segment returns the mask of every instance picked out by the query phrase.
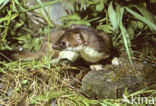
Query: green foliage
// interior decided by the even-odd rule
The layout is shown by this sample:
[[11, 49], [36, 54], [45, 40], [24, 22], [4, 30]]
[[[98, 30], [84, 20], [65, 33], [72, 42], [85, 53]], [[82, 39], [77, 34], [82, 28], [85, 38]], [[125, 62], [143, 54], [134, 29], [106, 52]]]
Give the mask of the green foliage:
[[70, 15], [62, 17], [61, 19], [64, 23], [65, 25], [66, 23], [66, 27], [67, 27], [73, 24], [73, 23], [78, 24], [82, 24], [90, 26], [90, 23], [83, 19], [81, 19], [81, 17], [77, 14], [72, 14], [74, 15]]
[[[150, 29], [154, 34], [156, 29], [155, 20], [155, 16], [150, 13], [147, 9], [147, 5], [150, 5], [145, 2], [143, 2], [133, 3], [131, 0], [122, 2], [115, 1], [109, 2], [106, 0], [70, 0], [72, 4], [76, 7], [66, 7], [71, 9], [72, 13], [68, 15], [61, 18], [63, 23], [65, 27], [67, 27], [74, 23], [79, 24], [84, 24], [88, 26], [91, 26], [99, 30], [101, 30], [112, 35], [113, 35], [114, 46], [120, 49], [120, 51], [125, 51], [129, 51], [128, 55], [132, 53], [131, 44], [131, 40], [134, 40], [136, 36], [137, 35], [136, 31], [140, 33], [138, 33], [140, 36], [144, 31]], [[10, 46], [12, 47], [12, 42], [10, 42], [10, 38], [18, 41], [19, 41], [21, 45], [22, 43], [28, 46], [23, 46], [27, 48], [30, 43], [31, 42], [36, 42], [39, 40], [29, 42], [26, 40], [30, 40], [32, 36], [29, 35], [33, 33], [32, 30], [29, 30], [29, 23], [27, 23], [27, 18], [25, 13], [42, 7], [43, 8], [48, 5], [56, 3], [60, 1], [61, 0], [57, 0], [49, 2], [42, 3], [42, 1], [41, 0], [37, 0], [38, 5], [35, 6], [27, 9], [24, 4], [25, 2], [26, 1], [20, 2], [20, 0], [12, 0], [14, 1], [6, 0], [2, 0], [0, 3], [1, 14], [0, 23], [0, 30], [1, 34], [0, 39], [1, 37], [0, 48], [3, 49], [11, 49]], [[50, 27], [53, 27], [53, 22], [50, 21], [48, 14], [45, 9], [43, 9], [46, 14], [46, 16], [43, 15], [41, 10], [40, 14], [46, 21]], [[125, 28], [126, 33], [127, 31], [127, 37], [124, 38], [123, 31], [120, 26], [126, 27]], [[38, 47], [34, 47], [36, 43], [34, 45], [29, 47], [28, 50], [32, 50], [34, 48], [40, 48]], [[121, 14], [121, 9], [125, 11]], [[68, 2], [64, 2], [65, 5]], [[124, 50], [124, 44], [126, 49]], [[21, 41], [21, 38], [25, 38], [23, 39]], [[145, 27], [148, 26], [149, 28]], [[150, 2], [153, 3], [153, 1]], [[16, 37], [16, 40], [14, 38]]]
[[[0, 3], [0, 50], [12, 49], [15, 43], [16, 42], [20, 43], [15, 45], [24, 44], [24, 48], [25, 47], [29, 50], [38, 50], [36, 49], [40, 47], [34, 47], [39, 44], [40, 44], [40, 40], [34, 38], [32, 41], [32, 36], [29, 35], [34, 33], [32, 31], [30, 26], [31, 26], [29, 22], [28, 23], [28, 18], [26, 12], [32, 11], [34, 10], [42, 7], [42, 8], [48, 5], [54, 4], [58, 2], [60, 2], [60, 0], [56, 0], [44, 3], [43, 3], [39, 0], [38, 1], [38, 5], [35, 6], [31, 8], [26, 8], [24, 4], [25, 2], [26, 1], [18, 0], [1, 0]], [[41, 12], [41, 15], [46, 21], [50, 27], [51, 27], [55, 26], [53, 24], [48, 17], [48, 14], [46, 18]]]
[[113, 7], [112, 2], [111, 2], [108, 7], [108, 15], [113, 28], [111, 29], [115, 32], [117, 32], [119, 25], [120, 21], [122, 21], [122, 17], [120, 17], [124, 14], [121, 14], [121, 8], [123, 11], [123, 7], [122, 9], [119, 5], [117, 5], [116, 10], [116, 12]]
[[[42, 37], [33, 37], [34, 33], [28, 20], [29, 20], [26, 13], [38, 9], [43, 8], [48, 5], [54, 4], [61, 1], [65, 6], [71, 10], [71, 14], [63, 17], [61, 19], [65, 27], [67, 27], [74, 23], [79, 24], [84, 24], [88, 26], [94, 27], [95, 29], [103, 31], [113, 36], [113, 45], [122, 53], [126, 52], [132, 65], [131, 56], [136, 52], [140, 53], [140, 49], [144, 49], [146, 54], [152, 54], [147, 57], [151, 59], [150, 60], [154, 59], [154, 53], [150, 53], [152, 52], [150, 47], [145, 47], [134, 49], [137, 45], [138, 42], [145, 43], [143, 42], [150, 43], [147, 41], [156, 42], [155, 34], [156, 34], [156, 15], [149, 7], [156, 3], [155, 0], [151, 0], [147, 2], [140, 0], [135, 1], [133, 0], [114, 0], [110, 2], [109, 0], [66, 0], [71, 2], [72, 6], [68, 6], [67, 3], [62, 0], [55, 0], [48, 2], [43, 3], [42, 0], [34, 0], [39, 4], [31, 8], [27, 8], [24, 4], [26, 0], [0, 0], [0, 50], [12, 49], [15, 45], [21, 45], [29, 51], [35, 51], [39, 49], [42, 41]], [[61, 101], [66, 101], [74, 105], [86, 106], [93, 105], [100, 105], [104, 106], [111, 105], [111, 106], [120, 105], [121, 100], [93, 100], [86, 98], [82, 95], [70, 88], [64, 88], [64, 81], [70, 80], [61, 77], [64, 72], [58, 73], [58, 72], [62, 71], [59, 66], [51, 67], [49, 59], [44, 58], [40, 61], [22, 62], [9, 62], [11, 63], [0, 62], [0, 72], [5, 76], [4, 81], [8, 83], [8, 85], [17, 84], [15, 92], [12, 97], [15, 97], [14, 100], [20, 100], [25, 99], [34, 104], [40, 104], [48, 102], [52, 99], [56, 98], [58, 101], [58, 105], [65, 105]], [[44, 29], [41, 29], [36, 33], [40, 35], [45, 35], [45, 33], [49, 32], [49, 28], [54, 26], [53, 22], [49, 18], [48, 12], [43, 9], [46, 14], [45, 16], [40, 10], [40, 15], [45, 21], [44, 25]], [[142, 90], [132, 94], [135, 95], [154, 92], [153, 90]], [[125, 94], [129, 97], [132, 95], [125, 91]], [[17, 98], [19, 94], [21, 98]], [[153, 44], [152, 47], [156, 47]]]
[[[106, 0], [82, 0], [78, 1], [72, 0], [70, 1], [75, 1], [75, 10], [74, 10], [72, 15], [69, 15], [65, 16], [63, 21], [66, 26], [70, 25], [74, 22], [78, 24], [83, 24], [94, 27], [96, 29], [101, 30], [112, 35], [113, 35], [113, 45], [121, 52], [126, 52], [131, 63], [132, 65], [132, 56], [134, 52], [132, 48], [136, 46], [137, 45], [132, 44], [131, 42], [135, 40], [138, 36], [140, 37], [144, 35], [146, 31], [146, 33], [152, 33], [153, 37], [156, 31], [156, 23], [154, 14], [150, 13], [150, 11], [148, 7], [153, 3], [153, 1], [149, 2], [144, 1], [140, 1], [140, 0], [136, 2], [132, 0], [124, 1], [112, 1], [110, 2]], [[146, 37], [150, 39], [151, 37], [147, 35]], [[74, 14], [74, 17], [70, 17], [73, 16]]]
[[139, 15], [139, 14], [132, 10], [128, 8], [126, 8], [126, 10], [138, 19], [148, 25], [149, 27], [152, 31], [156, 31], [156, 26], [153, 20], [152, 19], [153, 16], [145, 9], [143, 8], [136, 7], [144, 16]]
[[0, 8], [1, 12], [0, 15], [1, 13], [0, 18], [0, 22], [1, 26], [0, 31], [1, 35], [0, 33], [0, 49], [11, 49], [9, 45], [10, 45], [9, 39], [13, 38], [12, 37], [12, 36], [16, 36], [17, 32], [16, 34], [17, 30], [21, 29], [20, 26], [21, 28], [24, 24], [24, 22], [26, 18], [25, 19], [21, 16], [25, 14], [21, 14], [17, 13], [19, 12], [17, 8], [24, 9], [24, 7], [22, 7], [18, 1], [18, 0], [13, 1], [7, 0], [5, 1], [1, 1], [1, 5], [2, 4]]

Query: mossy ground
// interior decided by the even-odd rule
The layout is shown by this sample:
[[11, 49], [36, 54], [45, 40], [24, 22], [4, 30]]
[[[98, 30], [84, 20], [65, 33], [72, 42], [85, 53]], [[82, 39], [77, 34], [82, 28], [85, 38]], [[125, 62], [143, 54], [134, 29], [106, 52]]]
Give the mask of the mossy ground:
[[[54, 65], [47, 63], [46, 63], [41, 60], [35, 60], [31, 61], [23, 61], [25, 62], [17, 61], [5, 62], [1, 62], [0, 75], [0, 104], [12, 106], [13, 105], [23, 106], [34, 105], [43, 106], [43, 105], [47, 106], [49, 105], [56, 104], [59, 106], [72, 106], [77, 105], [79, 106], [100, 105], [104, 104], [109, 105], [107, 104], [114, 105], [120, 105], [120, 104], [122, 100], [120, 99], [109, 99], [97, 100], [93, 98], [91, 98], [87, 95], [81, 90], [81, 80], [84, 75], [89, 71], [89, 68], [84, 67], [74, 66], [62, 61], [60, 64]], [[150, 93], [148, 89], [144, 90], [134, 92], [139, 94], [148, 92], [150, 94], [155, 91], [152, 90], [152, 88]], [[128, 69], [123, 69], [126, 70], [130, 70]]]
[[[81, 91], [80, 83], [79, 81], [88, 69], [65, 64], [53, 65], [49, 64], [49, 61], [44, 60], [23, 62], [19, 61], [13, 61], [7, 62], [0, 60], [0, 104], [8, 106], [21, 105], [21, 106], [32, 105], [45, 106], [57, 103], [60, 106], [72, 106], [77, 105], [81, 106], [100, 105], [106, 106], [107, 105], [121, 105], [121, 100], [119, 99], [108, 100], [108, 99], [99, 100], [95, 100], [90, 98]], [[128, 59], [131, 60], [131, 56], [133, 55], [143, 62], [144, 60], [148, 60], [148, 62], [156, 63], [156, 59], [155, 54], [156, 54], [155, 47], [156, 43], [155, 34], [156, 29], [155, 24], [155, 0], [145, 1], [136, 1], [130, 0], [126, 1], [115, 1], [111, 2], [106, 0], [80, 0], [80, 2], [72, 1], [75, 6], [69, 7], [73, 13], [62, 18], [63, 26], [67, 27], [74, 22], [78, 24], [83, 24], [91, 26], [97, 29], [113, 35], [113, 44], [121, 53], [125, 53], [129, 56]], [[32, 22], [29, 22], [32, 17], [27, 14], [27, 12], [34, 12], [33, 10], [46, 6], [50, 4], [55, 4], [56, 2], [60, 2], [60, 0], [51, 1], [41, 5], [42, 4], [41, 0], [33, 0], [38, 4], [29, 9], [25, 4], [27, 0], [0, 0], [0, 50], [10, 50], [18, 45], [21, 45], [29, 51], [37, 51], [40, 47], [41, 41], [40, 36], [47, 34], [46, 30], [44, 28], [49, 30], [50, 28], [56, 26], [49, 20], [48, 15], [44, 16], [39, 13], [45, 21], [43, 27], [43, 28], [37, 30], [37, 34], [34, 27], [31, 26]], [[133, 93], [134, 95], [138, 95], [142, 93], [149, 93], [153, 98], [155, 94], [155, 89], [150, 90], [144, 89]], [[129, 94], [125, 89], [125, 94], [130, 96], [133, 94]], [[64, 5], [65, 2], [61, 1]], [[76, 82], [75, 86], [73, 83]], [[126, 66], [123, 68], [127, 68]]]
[[30, 61], [28, 62], [14, 62], [4, 63], [6, 62], [1, 63], [0, 76], [0, 93], [1, 91], [0, 98], [0, 104], [12, 106], [13, 105], [19, 105], [24, 106], [32, 104], [33, 105], [41, 105], [39, 106], [55, 104], [56, 103], [61, 106], [67, 106], [80, 105], [80, 106], [92, 104], [96, 104], [101, 103], [97, 100], [93, 100], [85, 97], [81, 90], [79, 81], [77, 84], [72, 83], [76, 78], [81, 77], [80, 73], [78, 72], [73, 72], [75, 71], [79, 71], [80, 69], [76, 67], [70, 66], [62, 63], [61, 65], [54, 65], [49, 67], [41, 61]]

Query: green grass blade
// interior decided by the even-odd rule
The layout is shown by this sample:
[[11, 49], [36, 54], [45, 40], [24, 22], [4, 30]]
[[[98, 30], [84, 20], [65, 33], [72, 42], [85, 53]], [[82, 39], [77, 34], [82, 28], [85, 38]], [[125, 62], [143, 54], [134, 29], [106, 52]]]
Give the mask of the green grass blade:
[[121, 34], [122, 34], [123, 39], [125, 48], [130, 61], [131, 61], [132, 64], [131, 52], [130, 54], [131, 49], [130, 51], [129, 44], [130, 44], [129, 41], [130, 43], [129, 35], [126, 30], [122, 23], [120, 23]]
[[127, 11], [138, 19], [145, 23], [146, 24], [151, 28], [156, 31], [156, 25], [146, 18], [137, 13], [131, 9], [130, 9], [127, 7], [125, 7]]
[[0, 25], [0, 28], [6, 28], [4, 26]]
[[124, 44], [126, 51], [127, 54], [131, 65], [133, 69], [133, 71], [137, 77], [137, 75], [132, 61], [131, 53], [132, 51], [130, 47], [132, 46], [130, 46], [131, 42], [130, 44], [130, 38], [128, 33], [127, 32], [125, 27], [123, 26], [122, 19], [124, 11], [124, 8], [121, 8], [120, 12], [121, 10], [121, 17], [119, 26], [121, 31], [122, 36], [123, 38]]
[[[154, 20], [152, 19], [154, 19], [152, 14], [149, 12], [144, 8], [139, 7], [135, 6], [140, 12], [147, 20], [151, 21], [151, 23], [154, 23]], [[153, 28], [150, 27], [152, 26], [149, 26], [150, 30], [154, 32]], [[155, 32], [156, 32], [156, 31], [155, 30]]]
[[55, 24], [51, 22], [50, 17], [48, 13], [49, 11], [47, 13], [47, 11], [41, 0], [37, 0], [38, 3], [41, 7], [40, 11], [40, 15], [47, 21], [48, 25], [50, 25], [52, 28], [54, 25]]
[[113, 27], [113, 31], [116, 32], [117, 28], [118, 28], [119, 22], [116, 11], [114, 9], [112, 5], [112, 1], [109, 5], [108, 10], [108, 15], [111, 23]]
[[[11, 0], [0, 0], [0, 4], [1, 6], [0, 7], [0, 10]], [[2, 3], [3, 3], [3, 4]], [[2, 5], [1, 4], [2, 4]]]
[[39, 8], [48, 6], [49, 5], [55, 4], [62, 1], [63, 0], [56, 0], [52, 1], [44, 3], [43, 4], [41, 7], [41, 5], [37, 5], [33, 7], [28, 9], [26, 11], [22, 11], [19, 13], [22, 13], [32, 11], [36, 9], [40, 9]]
[[14, 0], [14, 1], [19, 7], [22, 11], [26, 11], [26, 9], [22, 6], [21, 5], [19, 1], [18, 0]]

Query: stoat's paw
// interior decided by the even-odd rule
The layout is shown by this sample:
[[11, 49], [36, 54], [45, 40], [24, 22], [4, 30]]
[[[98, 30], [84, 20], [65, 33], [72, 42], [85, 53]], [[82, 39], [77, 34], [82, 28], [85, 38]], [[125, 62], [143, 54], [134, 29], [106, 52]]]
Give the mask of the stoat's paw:
[[103, 66], [104, 65], [98, 64], [94, 65], [91, 65], [90, 68], [91, 70], [100, 71], [98, 70], [103, 70], [104, 69]]
[[115, 57], [112, 59], [112, 65], [115, 66], [120, 66], [118, 65], [122, 64], [122, 62], [119, 58]]
[[79, 57], [79, 54], [76, 53], [71, 51], [62, 51], [60, 52], [58, 57], [51, 60], [51, 63], [56, 64], [60, 62], [62, 60], [67, 60], [71, 62], [72, 62], [76, 61]]
[[79, 54], [75, 53], [77, 52], [67, 51], [61, 51], [58, 58], [61, 59], [66, 59], [73, 62], [77, 60], [79, 58]]

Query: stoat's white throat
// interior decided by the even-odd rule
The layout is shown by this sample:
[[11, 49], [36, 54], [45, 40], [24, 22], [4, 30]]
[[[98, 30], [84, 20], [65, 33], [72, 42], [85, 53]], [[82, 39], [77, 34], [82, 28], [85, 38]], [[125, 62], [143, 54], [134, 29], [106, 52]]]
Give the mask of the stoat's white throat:
[[70, 48], [66, 48], [66, 50], [77, 51], [78, 51], [83, 59], [89, 62], [94, 63], [107, 58], [109, 57], [109, 54], [104, 53], [106, 52], [100, 53], [98, 52], [92, 48], [80, 45], [80, 46], [74, 48], [68, 47]]
[[79, 54], [72, 51], [62, 51], [58, 54], [60, 55], [56, 58], [51, 60], [51, 63], [57, 63], [62, 59], [66, 59], [72, 62], [76, 61], [79, 57]]

